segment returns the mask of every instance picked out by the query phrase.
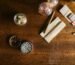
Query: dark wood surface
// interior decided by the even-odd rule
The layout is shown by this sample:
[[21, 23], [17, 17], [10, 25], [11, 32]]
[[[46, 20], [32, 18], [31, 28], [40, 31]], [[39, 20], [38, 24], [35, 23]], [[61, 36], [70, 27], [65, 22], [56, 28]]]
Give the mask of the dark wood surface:
[[[46, 16], [42, 16], [38, 14], [38, 6], [41, 1], [42, 0], [0, 0], [0, 65], [75, 65], [75, 36], [74, 36], [70, 33], [75, 32], [75, 27], [74, 27], [71, 25], [69, 23], [58, 11], [56, 14], [56, 16], [59, 16], [67, 25], [65, 29], [55, 38], [54, 38], [50, 44], [48, 44], [43, 40], [39, 34], [39, 32], [42, 26], [45, 22], [45, 21], [47, 18]], [[15, 49], [10, 47], [7, 41], [8, 36], [14, 34], [18, 36], [19, 38], [31, 41], [33, 45], [33, 49], [31, 53], [26, 55], [22, 54], [21, 54], [20, 50]], [[28, 21], [26, 25], [24, 26], [18, 26], [14, 24], [13, 17], [16, 13], [22, 13], [26, 14]], [[60, 4], [67, 4], [71, 9], [75, 14], [75, 3], [68, 2], [70, 1], [68, 0], [60, 0]]]

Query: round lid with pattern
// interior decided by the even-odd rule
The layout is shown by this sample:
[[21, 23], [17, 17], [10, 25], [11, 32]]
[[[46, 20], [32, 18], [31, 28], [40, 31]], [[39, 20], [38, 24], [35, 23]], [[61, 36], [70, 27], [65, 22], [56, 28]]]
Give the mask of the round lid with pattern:
[[31, 42], [26, 42], [22, 43], [20, 48], [22, 53], [26, 54], [32, 51], [32, 46]]

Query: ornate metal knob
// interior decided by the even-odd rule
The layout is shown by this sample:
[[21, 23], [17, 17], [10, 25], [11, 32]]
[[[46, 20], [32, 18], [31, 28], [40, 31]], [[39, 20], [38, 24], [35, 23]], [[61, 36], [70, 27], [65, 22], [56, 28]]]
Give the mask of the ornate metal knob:
[[27, 23], [27, 19], [26, 15], [22, 13], [19, 13], [14, 16], [14, 20], [15, 24], [16, 24], [20, 26], [22, 26], [26, 24]]

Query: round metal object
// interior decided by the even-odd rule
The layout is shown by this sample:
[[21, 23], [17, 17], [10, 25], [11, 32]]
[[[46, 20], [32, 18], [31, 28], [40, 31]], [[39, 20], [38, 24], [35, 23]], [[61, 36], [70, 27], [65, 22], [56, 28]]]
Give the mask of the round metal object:
[[21, 52], [25, 54], [26, 54], [32, 51], [32, 43], [31, 42], [18, 39], [15, 35], [14, 35], [10, 37], [9, 40], [9, 45], [12, 47], [20, 49]]
[[10, 37], [9, 40], [9, 45], [12, 47], [17, 48], [21, 45], [22, 41], [22, 40], [19, 39], [14, 35]]
[[49, 16], [52, 12], [53, 8], [52, 10], [52, 6], [50, 6], [50, 3], [44, 2], [40, 4], [39, 8], [39, 12], [40, 14]]
[[32, 46], [30, 42], [23, 42], [25, 43], [21, 44], [20, 48], [22, 53], [26, 54], [32, 51]]
[[14, 20], [15, 24], [16, 24], [20, 26], [22, 26], [26, 24], [27, 23], [27, 19], [26, 15], [22, 13], [19, 13], [14, 16]]

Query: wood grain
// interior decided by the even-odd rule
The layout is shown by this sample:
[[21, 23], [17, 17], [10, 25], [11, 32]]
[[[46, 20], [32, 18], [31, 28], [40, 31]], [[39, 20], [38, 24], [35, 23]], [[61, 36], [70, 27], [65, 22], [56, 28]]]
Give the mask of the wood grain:
[[[45, 22], [45, 21], [47, 18], [46, 16], [42, 16], [39, 14], [38, 13], [38, 6], [41, 1], [39, 0], [0, 0], [0, 65], [75, 65], [75, 36], [74, 36], [70, 33], [75, 32], [75, 27], [72, 27], [71, 23], [70, 25], [69, 23], [57, 10], [56, 16], [59, 16], [67, 25], [65, 29], [53, 40], [52, 41], [50, 44], [46, 44], [45, 40], [43, 40], [39, 34], [39, 32], [41, 28]], [[22, 54], [21, 54], [20, 50], [15, 49], [10, 47], [7, 41], [8, 36], [13, 34], [16, 34], [19, 38], [24, 39], [31, 41], [33, 45], [33, 49], [31, 53], [26, 55]], [[22, 27], [15, 25], [17, 24], [14, 24], [13, 18], [16, 13], [22, 13], [26, 14], [28, 21], [28, 23], [24, 26], [20, 26]], [[72, 3], [66, 0], [60, 0], [60, 4], [67, 4], [70, 8], [75, 14], [75, 4]]]

